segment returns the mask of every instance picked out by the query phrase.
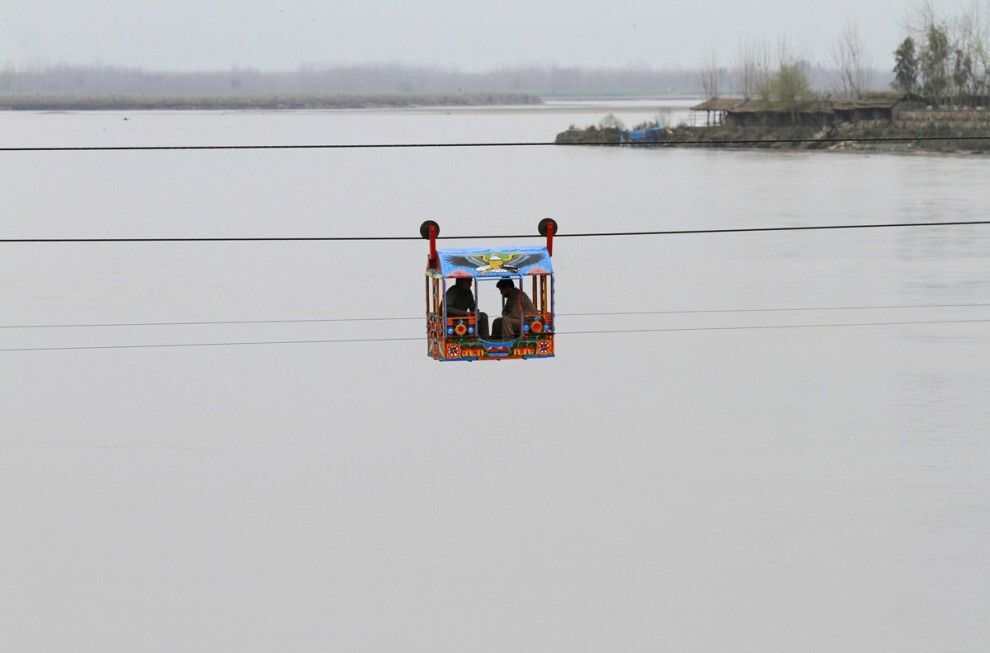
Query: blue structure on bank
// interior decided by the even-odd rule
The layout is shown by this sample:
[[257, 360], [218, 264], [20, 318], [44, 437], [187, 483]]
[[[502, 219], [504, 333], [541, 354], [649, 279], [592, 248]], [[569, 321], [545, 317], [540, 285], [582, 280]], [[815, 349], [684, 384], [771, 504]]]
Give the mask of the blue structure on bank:
[[620, 137], [622, 143], [660, 143], [664, 141], [666, 136], [667, 130], [662, 126], [656, 123], [637, 129], [622, 131]]

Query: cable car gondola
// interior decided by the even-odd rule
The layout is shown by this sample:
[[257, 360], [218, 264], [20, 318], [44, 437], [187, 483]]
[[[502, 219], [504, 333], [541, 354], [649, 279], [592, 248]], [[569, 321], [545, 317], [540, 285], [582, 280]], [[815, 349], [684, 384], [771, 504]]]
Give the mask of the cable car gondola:
[[[425, 221], [420, 228], [421, 236], [431, 242], [426, 271], [426, 319], [428, 355], [437, 361], [463, 361], [549, 358], [554, 356], [554, 276], [551, 262], [553, 237], [557, 230], [557, 223], [548, 217], [539, 223], [538, 232], [547, 238], [546, 247], [469, 248], [436, 250], [436, 239], [439, 234], [439, 225], [433, 221]], [[500, 329], [503, 333], [483, 334], [478, 331], [484, 326], [479, 319], [480, 306], [465, 314], [449, 314], [445, 299], [452, 280], [470, 279], [473, 298], [478, 299], [479, 283], [496, 283], [503, 292]], [[531, 306], [517, 293], [508, 290], [510, 284], [525, 292], [530, 291]], [[507, 301], [517, 301], [515, 306], [507, 305]]]

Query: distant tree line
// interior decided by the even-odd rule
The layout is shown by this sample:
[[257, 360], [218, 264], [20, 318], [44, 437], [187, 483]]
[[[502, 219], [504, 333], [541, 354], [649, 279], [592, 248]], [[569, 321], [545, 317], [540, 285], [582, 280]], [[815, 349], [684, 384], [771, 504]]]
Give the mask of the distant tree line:
[[[286, 94], [341, 94], [522, 93], [545, 96], [580, 95], [699, 95], [718, 95], [719, 80], [731, 75], [731, 71], [715, 68], [710, 87], [700, 82], [698, 69], [665, 69], [631, 68], [592, 69], [576, 67], [514, 67], [474, 73], [435, 67], [408, 66], [395, 64], [340, 66], [330, 67], [308, 66], [289, 72], [266, 72], [245, 68], [205, 72], [162, 72], [110, 66], [36, 65], [15, 67], [9, 64], [0, 68], [0, 93], [11, 95], [38, 95], [53, 94], [76, 95], [189, 95], [232, 96]], [[795, 59], [793, 63], [800, 66], [811, 88], [824, 88], [835, 74], [828, 69]], [[761, 62], [755, 72], [766, 73]]]
[[435, 106], [488, 106], [540, 104], [540, 98], [534, 95], [521, 93], [421, 93], [322, 94], [318, 93], [288, 94], [220, 95], [194, 94], [98, 94], [78, 95], [45, 93], [41, 94], [0, 95], [0, 110], [45, 111], [82, 111], [91, 110], [114, 111], [156, 110], [305, 110], [424, 107]]
[[391, 64], [324, 67], [308, 66], [289, 72], [264, 72], [248, 68], [203, 72], [160, 72], [110, 66], [40, 65], [16, 67], [9, 64], [0, 68], [0, 94], [198, 94], [223, 95], [333, 93], [339, 94], [404, 93], [478, 93], [501, 92], [544, 95], [587, 94], [646, 94], [698, 93], [696, 70], [630, 68], [608, 69], [587, 69], [576, 67], [533, 67], [507, 68], [475, 73], [432, 67]]

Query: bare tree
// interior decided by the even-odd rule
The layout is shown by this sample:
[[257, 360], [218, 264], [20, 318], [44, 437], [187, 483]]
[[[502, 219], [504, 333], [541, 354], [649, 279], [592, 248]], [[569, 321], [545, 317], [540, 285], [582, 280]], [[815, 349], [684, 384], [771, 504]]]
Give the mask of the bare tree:
[[865, 47], [857, 26], [854, 22], [850, 21], [843, 30], [833, 50], [833, 62], [839, 82], [839, 89], [844, 96], [862, 98], [872, 84], [872, 64], [866, 60]]
[[720, 72], [718, 68], [714, 51], [707, 56], [702, 70], [702, 86], [704, 94], [706, 98], [715, 98], [719, 97], [720, 83], [719, 85]]
[[976, 75], [975, 94], [983, 98], [983, 102], [986, 102], [987, 95], [990, 94], [990, 43], [985, 36], [977, 43], [975, 52], [976, 62]]
[[769, 83], [774, 71], [773, 59], [770, 44], [764, 39], [744, 42], [737, 48], [736, 61], [732, 76], [736, 92], [740, 94], [747, 100], [757, 98], [764, 102], [768, 102]]
[[755, 94], [756, 88], [756, 49], [754, 44], [750, 42], [746, 42], [738, 48], [736, 66], [734, 75], [736, 91], [742, 95], [745, 99], [749, 99]]
[[951, 44], [952, 74], [952, 82], [955, 93], [961, 101], [986, 92], [987, 78], [987, 48], [985, 44], [987, 37], [987, 30], [978, 4], [974, 2], [951, 22], [948, 27]]
[[739, 46], [736, 56], [736, 91], [741, 94], [747, 100], [756, 95], [757, 69], [757, 46], [755, 42], [748, 41]]
[[[765, 105], [771, 105], [773, 98], [773, 86], [775, 72], [771, 48], [768, 41], [764, 40], [756, 44], [755, 51], [755, 96]], [[786, 43], [781, 43], [781, 59], [786, 48]]]

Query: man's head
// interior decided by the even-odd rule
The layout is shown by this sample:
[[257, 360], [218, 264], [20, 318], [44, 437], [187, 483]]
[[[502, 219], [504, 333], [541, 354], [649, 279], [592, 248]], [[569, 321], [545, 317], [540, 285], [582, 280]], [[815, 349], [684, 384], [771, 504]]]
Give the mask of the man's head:
[[470, 288], [472, 284], [472, 279], [469, 277], [458, 277], [455, 281], [455, 285], [464, 288]]
[[496, 286], [499, 290], [502, 295], [505, 296], [507, 295], [509, 291], [515, 287], [513, 281], [510, 279], [504, 278], [497, 282]]

